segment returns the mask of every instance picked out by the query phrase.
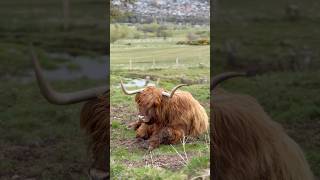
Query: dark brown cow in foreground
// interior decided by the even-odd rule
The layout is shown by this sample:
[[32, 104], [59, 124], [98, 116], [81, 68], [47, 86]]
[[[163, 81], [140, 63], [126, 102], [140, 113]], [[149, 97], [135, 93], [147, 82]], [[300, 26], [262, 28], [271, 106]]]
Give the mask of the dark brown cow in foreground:
[[200, 104], [189, 92], [176, 90], [186, 84], [182, 84], [177, 86], [169, 93], [160, 88], [156, 88], [155, 86], [148, 86], [142, 89], [133, 91], [128, 91], [121, 81], [121, 86], [124, 93], [128, 95], [136, 94], [135, 101], [137, 103], [139, 111], [139, 116], [143, 118], [134, 123], [137, 135], [136, 137], [146, 139], [148, 140], [148, 149], [151, 150], [158, 147], [161, 144], [175, 144], [181, 142], [182, 138], [189, 136], [192, 137], [196, 137], [208, 131], [208, 117], [204, 108]]
[[245, 95], [229, 93], [221, 89], [214, 89], [219, 83], [229, 78], [240, 76], [247, 76], [243, 73], [228, 73], [216, 76], [212, 81], [211, 86], [211, 94], [212, 98], [211, 107], [211, 154], [214, 170], [210, 175], [219, 180], [314, 180], [313, 175], [301, 149], [285, 132], [279, 124], [271, 120], [271, 119], [257, 101], [252, 97]]
[[46, 99], [51, 103], [61, 105], [65, 105], [83, 102], [87, 102], [83, 106], [81, 112], [80, 122], [81, 128], [85, 129], [91, 141], [89, 148], [91, 151], [94, 161], [89, 171], [90, 179], [95, 180], [105, 180], [109, 179], [109, 142], [109, 126], [110, 128], [109, 119], [110, 110], [109, 101], [109, 86], [103, 86], [96, 88], [75, 92], [69, 93], [61, 93], [57, 92], [51, 88], [50, 84], [47, 83], [45, 79], [39, 63], [35, 54], [32, 50], [32, 57], [36, 75], [41, 92]]

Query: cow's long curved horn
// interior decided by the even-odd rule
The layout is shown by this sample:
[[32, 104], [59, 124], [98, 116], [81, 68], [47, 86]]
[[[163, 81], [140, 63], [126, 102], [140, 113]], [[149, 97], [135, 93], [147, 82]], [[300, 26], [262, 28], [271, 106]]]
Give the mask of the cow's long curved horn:
[[99, 95], [105, 94], [109, 91], [109, 87], [107, 86], [102, 86], [90, 89], [75, 92], [69, 93], [62, 93], [55, 91], [45, 79], [44, 74], [42, 70], [39, 62], [35, 52], [31, 45], [31, 52], [32, 60], [34, 67], [34, 69], [38, 84], [40, 88], [40, 90], [42, 94], [49, 102], [53, 104], [64, 105], [77, 103], [91, 99], [95, 98]]
[[240, 73], [242, 72], [225, 72], [227, 73], [223, 73], [216, 76], [211, 80], [211, 90], [215, 88], [218, 84], [226, 80], [231, 78], [244, 76], [248, 76], [248, 73], [244, 72]]
[[171, 93], [163, 92], [162, 91], [162, 95], [166, 96], [170, 98], [172, 98], [174, 94], [177, 89], [183, 86], [188, 86], [188, 84], [180, 84], [176, 86], [171, 90]]
[[144, 89], [145, 88], [141, 89], [135, 90], [130, 91], [125, 88], [122, 79], [120, 83], [122, 91], [127, 95], [131, 95], [139, 93], [143, 91]]

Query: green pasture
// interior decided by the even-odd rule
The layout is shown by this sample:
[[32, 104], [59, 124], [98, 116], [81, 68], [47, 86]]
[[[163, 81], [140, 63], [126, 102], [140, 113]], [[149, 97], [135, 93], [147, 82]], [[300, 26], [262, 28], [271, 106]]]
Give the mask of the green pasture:
[[8, 44], [10, 45], [14, 44], [19, 47], [28, 45], [32, 42], [38, 47], [50, 52], [64, 52], [76, 55], [86, 54], [91, 55], [104, 54], [106, 51], [106, 47], [105, 43], [107, 38], [106, 33], [107, 28], [105, 10], [105, 1], [98, 0], [90, 1], [86, 0], [74, 1], [70, 1], [69, 29], [63, 29], [63, 10], [62, 1], [56, 1], [50, 0], [45, 2], [40, 0], [24, 1], [12, 0], [14, 1], [1, 1], [0, 4], [0, 34], [1, 44], [6, 46]]
[[[3, 81], [0, 85], [0, 132], [1, 136], [0, 141], [0, 179], [10, 179], [15, 178], [26, 179], [30, 178], [39, 179], [87, 179], [87, 171], [92, 162], [87, 150], [87, 145], [89, 141], [84, 132], [80, 128], [79, 122], [80, 122], [79, 116], [81, 105], [59, 106], [49, 104], [41, 95], [36, 83], [21, 84], [19, 81]], [[105, 83], [103, 82], [97, 82], [86, 79], [81, 79], [72, 81], [72, 87], [69, 82], [56, 82], [52, 85], [58, 89], [64, 91], [71, 91], [83, 89]]]
[[[138, 145], [131, 144], [135, 139], [135, 132], [127, 127], [128, 123], [132, 122], [137, 119], [137, 111], [133, 96], [124, 95], [119, 86], [120, 79], [127, 79], [125, 83], [134, 78], [144, 78], [147, 74], [153, 78], [158, 77], [162, 77], [158, 86], [169, 90], [179, 83], [179, 77], [190, 75], [202, 71], [202, 75], [209, 76], [209, 68], [202, 69], [194, 68], [181, 70], [177, 69], [170, 71], [172, 69], [154, 70], [137, 70], [133, 71], [121, 70], [117, 70], [111, 74], [111, 162], [111, 173], [112, 179], [185, 179], [205, 175], [209, 169], [210, 165], [209, 153], [210, 154], [208, 133], [204, 134], [198, 139], [192, 140], [185, 144], [185, 150], [182, 144], [172, 146], [166, 145], [162, 145], [157, 149], [149, 153]], [[209, 115], [209, 102], [210, 98], [209, 87], [209, 83], [205, 84], [199, 84], [181, 88], [183, 90], [189, 91], [206, 109]], [[198, 76], [192, 76], [194, 80]], [[129, 89], [139, 88], [137, 87], [131, 87]]]
[[[130, 69], [130, 60], [132, 64], [132, 69], [136, 69], [167, 68], [178, 66], [179, 67], [196, 67], [202, 64], [209, 67], [209, 61], [210, 57], [209, 46], [183, 46], [166, 44], [160, 46], [155, 43], [151, 43], [147, 42], [149, 43], [144, 43], [144, 46], [138, 45], [130, 45], [134, 47], [128, 47], [128, 45], [118, 45], [112, 46], [111, 51], [111, 62], [112, 70], [117, 69]], [[178, 65], [176, 64], [178, 60]]]
[[[209, 26], [197, 27], [188, 25], [180, 26], [172, 24], [163, 25], [166, 29], [168, 37], [156, 37], [157, 31], [153, 32], [150, 26], [150, 32], [145, 32], [139, 29], [140, 25], [131, 25], [111, 24], [111, 27], [118, 27], [111, 31], [111, 38], [115, 36], [124, 38], [120, 38], [111, 44], [110, 53], [112, 71], [118, 69], [141, 69], [139, 70], [148, 69], [166, 69], [174, 67], [174, 68], [199, 67], [199, 65], [210, 67], [210, 47], [206, 45], [191, 46], [189, 45], [178, 45], [178, 41], [186, 41], [190, 40], [190, 35], [196, 39], [208, 39], [210, 31]], [[135, 37], [137, 33], [140, 34], [139, 38]], [[160, 25], [154, 25], [160, 27]]]
[[[192, 140], [184, 145], [180, 144], [172, 146], [166, 145], [162, 145], [150, 153], [138, 144], [133, 143], [135, 140], [135, 132], [127, 127], [129, 123], [137, 120], [137, 111], [133, 96], [128, 96], [124, 95], [120, 88], [119, 83], [121, 79], [126, 83], [134, 79], [144, 79], [148, 74], [154, 82], [160, 77], [160, 82], [158, 86], [169, 91], [184, 78], [194, 81], [203, 78], [209, 80], [210, 54], [209, 46], [176, 45], [178, 41], [187, 41], [189, 33], [208, 34], [209, 30], [208, 27], [199, 28], [190, 26], [179, 27], [172, 24], [167, 25], [167, 30], [170, 37], [155, 37], [155, 33], [144, 33], [138, 30], [140, 25], [131, 26], [121, 25], [113, 25], [122, 27], [127, 34], [125, 38], [121, 38], [111, 43], [110, 54], [111, 75], [110, 79], [111, 85], [111, 175], [112, 179], [186, 179], [205, 175], [208, 179], [210, 163], [209, 154], [210, 154], [208, 134], [204, 134], [198, 139]], [[184, 87], [181, 89], [191, 92], [194, 97], [204, 106], [209, 114], [209, 102], [210, 98], [209, 85], [208, 81], [204, 84], [195, 84], [188, 87]], [[140, 38], [134, 37], [139, 33], [144, 37]], [[120, 33], [120, 29], [110, 32]], [[127, 87], [130, 89], [142, 87]]]
[[[87, 148], [88, 140], [84, 132], [80, 130], [79, 117], [81, 105], [61, 106], [51, 105], [42, 97], [35, 81], [22, 82], [19, 78], [24, 78], [32, 66], [31, 62], [29, 45], [32, 41], [35, 50], [39, 57], [41, 65], [46, 69], [55, 69], [62, 63], [67, 63], [69, 69], [76, 69], [75, 65], [62, 58], [51, 58], [46, 53], [66, 53], [71, 55], [92, 56], [100, 56], [106, 53], [106, 32], [105, 1], [97, 0], [89, 0], [70, 1], [70, 20], [69, 29], [63, 29], [62, 1], [56, 1], [50, 0], [46, 1], [38, 0], [22, 1], [16, 0], [4, 1], [0, 2], [0, 102], [0, 179], [87, 179], [87, 171], [91, 164], [92, 160]], [[82, 79], [70, 81], [53, 82], [54, 87], [63, 91], [72, 91], [104, 84], [105, 81]]]

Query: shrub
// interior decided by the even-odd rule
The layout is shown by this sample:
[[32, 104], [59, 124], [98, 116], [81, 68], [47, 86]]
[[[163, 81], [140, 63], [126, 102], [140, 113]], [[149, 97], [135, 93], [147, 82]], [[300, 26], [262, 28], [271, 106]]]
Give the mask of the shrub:
[[179, 41], [175, 44], [180, 45], [209, 45], [210, 43], [210, 41], [206, 39], [199, 39], [201, 40], [187, 41]]
[[190, 41], [197, 41], [200, 37], [200, 36], [194, 33], [190, 32], [187, 34], [187, 39]]
[[158, 23], [154, 22], [150, 24], [145, 24], [138, 27], [138, 30], [143, 31], [145, 33], [156, 33], [160, 26]]
[[130, 31], [128, 26], [125, 25], [113, 24], [110, 27], [110, 42], [113, 43], [120, 39], [123, 39], [127, 37]]

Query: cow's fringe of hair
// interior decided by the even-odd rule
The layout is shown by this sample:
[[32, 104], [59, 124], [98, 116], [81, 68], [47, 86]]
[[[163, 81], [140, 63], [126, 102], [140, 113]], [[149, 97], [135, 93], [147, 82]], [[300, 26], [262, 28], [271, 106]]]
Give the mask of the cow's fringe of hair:
[[90, 152], [92, 152], [94, 160], [95, 160], [94, 164], [95, 168], [102, 169], [106, 169], [107, 153], [106, 153], [109, 148], [108, 144], [109, 132], [109, 125], [108, 120], [110, 112], [109, 111], [109, 103], [104, 95], [97, 98], [89, 101], [84, 104], [81, 113], [80, 125], [82, 129], [84, 129], [90, 138], [90, 142], [88, 148]]
[[258, 179], [265, 180], [311, 180], [314, 178], [307, 162], [304, 157], [303, 153], [299, 146], [287, 135], [280, 125], [272, 120], [254, 98], [244, 95], [239, 95], [218, 91], [218, 93], [213, 93], [212, 111], [211, 112], [213, 117], [211, 126], [213, 134], [211, 143], [213, 152], [211, 158], [214, 162], [215, 171], [212, 174], [218, 178], [216, 179], [232, 180], [236, 179], [241, 180], [254, 180]]

